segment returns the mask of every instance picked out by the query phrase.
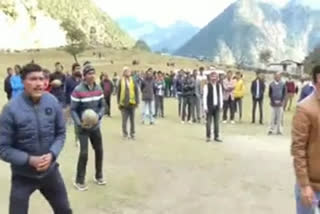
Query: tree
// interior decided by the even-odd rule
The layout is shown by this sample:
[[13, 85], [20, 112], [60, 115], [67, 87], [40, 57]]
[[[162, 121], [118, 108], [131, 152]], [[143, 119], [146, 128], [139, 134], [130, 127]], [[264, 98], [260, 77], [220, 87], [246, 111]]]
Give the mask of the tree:
[[67, 46], [65, 46], [64, 50], [68, 53], [74, 57], [75, 62], [78, 62], [77, 56], [81, 53], [84, 52], [87, 46], [87, 38], [85, 34], [81, 29], [76, 27], [76, 24], [69, 20], [65, 21], [60, 25], [63, 27], [66, 32], [67, 42], [68, 43]]
[[138, 40], [135, 45], [134, 48], [135, 49], [149, 52], [152, 50], [150, 48], [146, 42], [142, 40]]
[[260, 52], [259, 57], [259, 61], [266, 66], [270, 61], [272, 57], [272, 52], [269, 50], [264, 50]]
[[306, 57], [304, 63], [304, 72], [308, 74], [311, 74], [312, 70], [316, 65], [320, 65], [320, 44], [319, 47], [315, 48], [309, 55], [309, 56]]

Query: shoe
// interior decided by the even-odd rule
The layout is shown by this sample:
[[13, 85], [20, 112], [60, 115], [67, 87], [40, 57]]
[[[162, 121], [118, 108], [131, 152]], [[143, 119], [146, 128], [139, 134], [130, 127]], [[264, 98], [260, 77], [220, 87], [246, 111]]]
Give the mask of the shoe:
[[221, 143], [223, 142], [221, 139], [217, 138], [215, 138], [214, 141]]
[[192, 124], [193, 124], [193, 122], [191, 120], [187, 123]]
[[278, 132], [277, 135], [283, 135], [283, 133], [282, 132]]
[[130, 138], [129, 139], [134, 141], [135, 140], [136, 140], [135, 136], [130, 136]]
[[270, 131], [269, 130], [268, 135], [272, 135], [273, 133], [274, 132]]
[[128, 140], [129, 139], [128, 136], [123, 136], [122, 139], [124, 140]]
[[262, 122], [260, 122], [260, 125], [264, 125], [264, 123]]
[[74, 184], [73, 184], [76, 189], [80, 191], [87, 191], [88, 190], [88, 186], [86, 184], [82, 184], [80, 183], [74, 182]]
[[255, 121], [250, 122], [253, 124], [255, 124]]
[[154, 122], [150, 122], [150, 125], [154, 125], [155, 123]]
[[207, 138], [206, 141], [207, 143], [211, 142], [211, 138]]
[[228, 122], [225, 120], [221, 123], [226, 124]]
[[106, 185], [107, 182], [102, 178], [97, 179], [97, 178], [94, 177], [94, 182], [98, 185], [102, 185], [100, 186], [105, 185]]
[[185, 121], [181, 121], [181, 124], [185, 124]]
[[235, 124], [235, 121], [233, 120], [232, 119], [231, 124]]

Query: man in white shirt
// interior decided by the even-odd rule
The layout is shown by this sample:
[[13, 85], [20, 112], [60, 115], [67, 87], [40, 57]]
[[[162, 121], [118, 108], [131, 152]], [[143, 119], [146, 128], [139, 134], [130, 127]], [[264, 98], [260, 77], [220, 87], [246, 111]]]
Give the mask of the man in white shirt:
[[219, 120], [220, 110], [222, 109], [223, 105], [223, 89], [221, 85], [218, 81], [218, 77], [217, 73], [214, 71], [210, 74], [209, 78], [209, 82], [204, 86], [203, 97], [204, 109], [207, 118], [206, 131], [207, 142], [211, 142], [211, 132], [212, 120], [213, 118], [214, 128], [214, 140], [217, 142], [222, 142], [222, 141], [219, 137]]

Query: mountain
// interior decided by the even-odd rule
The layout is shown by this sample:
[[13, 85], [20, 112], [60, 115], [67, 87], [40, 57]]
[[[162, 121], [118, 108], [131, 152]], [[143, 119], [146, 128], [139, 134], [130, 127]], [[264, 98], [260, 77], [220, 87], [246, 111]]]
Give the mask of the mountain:
[[320, 11], [313, 10], [299, 3], [299, 0], [292, 0], [283, 8], [279, 8], [267, 3], [258, 2], [254, 0], [239, 0], [231, 5], [216, 18], [213, 20], [189, 41], [176, 51], [176, 55], [189, 56], [205, 56], [211, 58], [218, 63], [223, 63], [232, 64], [237, 63], [249, 65], [255, 65], [259, 64], [259, 53], [264, 50], [271, 50], [273, 54], [273, 60], [277, 61], [289, 58], [299, 61], [303, 60], [307, 53], [311, 50], [320, 42], [319, 27], [318, 23]]
[[92, 45], [101, 45], [118, 48], [119, 47], [132, 47], [135, 42], [132, 38], [122, 31], [116, 23], [90, 0], [4, 0], [0, 0], [0, 25], [2, 29], [0, 36], [0, 49], [15, 49], [48, 48], [62, 46], [66, 44], [66, 31], [62, 28], [64, 22], [70, 22], [74, 27], [83, 31], [87, 37], [88, 42]]
[[148, 45], [152, 48], [153, 51], [159, 51], [166, 50], [167, 52], [171, 52], [175, 51], [179, 47], [180, 47], [186, 42], [194, 36], [200, 29], [194, 26], [187, 22], [181, 21], [177, 21], [177, 22], [166, 27], [161, 27], [153, 23], [149, 22], [140, 21], [133, 17], [120, 17], [117, 21], [120, 27], [126, 31], [132, 36], [137, 39], [140, 39], [146, 41]]

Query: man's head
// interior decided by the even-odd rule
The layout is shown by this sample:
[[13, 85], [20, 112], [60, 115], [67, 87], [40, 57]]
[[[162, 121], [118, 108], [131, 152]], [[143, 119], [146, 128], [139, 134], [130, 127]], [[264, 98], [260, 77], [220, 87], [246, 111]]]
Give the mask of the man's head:
[[123, 76], [127, 78], [129, 78], [131, 75], [131, 71], [129, 67], [124, 67], [123, 70]]
[[242, 76], [241, 72], [236, 72], [236, 79], [238, 80], [242, 78]]
[[62, 72], [62, 66], [60, 62], [56, 62], [55, 65], [55, 71], [58, 72]]
[[13, 73], [13, 69], [10, 67], [8, 67], [7, 70], [7, 74], [11, 76]]
[[107, 73], [105, 73], [103, 74], [104, 80], [109, 80], [109, 77]]
[[320, 65], [318, 65], [314, 67], [312, 71], [312, 76], [313, 82], [317, 89], [320, 89]]
[[15, 73], [16, 75], [20, 75], [21, 73], [21, 66], [19, 65], [15, 65], [14, 67]]
[[22, 69], [21, 73], [21, 77], [23, 81], [25, 93], [29, 96], [30, 96], [32, 100], [36, 101], [40, 99], [43, 93], [44, 89], [44, 83], [45, 77], [42, 69], [40, 65], [34, 64], [26, 64]]
[[281, 73], [279, 72], [277, 72], [274, 76], [275, 81], [279, 82], [281, 79]]
[[215, 83], [218, 79], [218, 75], [216, 71], [212, 71], [214, 72], [211, 72], [209, 78], [211, 82]]
[[201, 76], [202, 76], [204, 71], [204, 67], [200, 67], [199, 70]]
[[227, 77], [229, 80], [232, 79], [233, 74], [232, 71], [228, 71], [227, 73]]
[[91, 85], [95, 83], [95, 68], [89, 64], [87, 65], [83, 68], [83, 73], [84, 81], [89, 85]]

